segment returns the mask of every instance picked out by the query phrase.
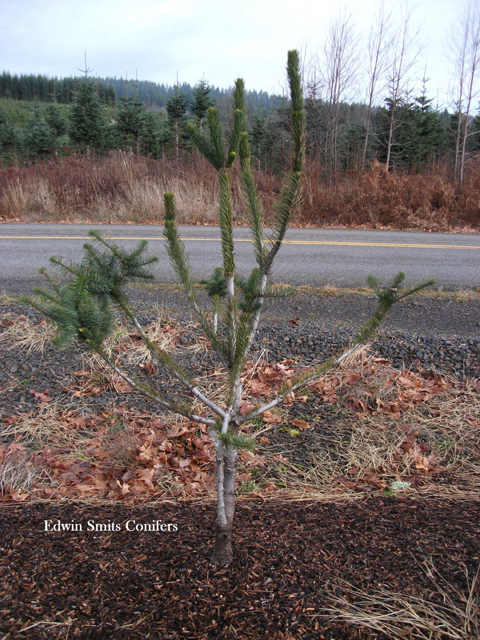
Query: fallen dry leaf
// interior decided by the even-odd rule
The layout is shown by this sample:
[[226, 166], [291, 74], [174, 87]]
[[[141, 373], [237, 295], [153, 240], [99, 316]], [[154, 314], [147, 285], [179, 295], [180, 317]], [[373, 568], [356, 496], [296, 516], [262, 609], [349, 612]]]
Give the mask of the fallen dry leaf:
[[309, 396], [305, 395], [300, 395], [302, 396], [297, 396], [296, 399], [297, 402], [305, 403], [308, 402], [309, 398]]
[[181, 424], [174, 424], [169, 430], [166, 434], [168, 438], [177, 438], [189, 432], [189, 429], [185, 426]]
[[133, 390], [131, 386], [126, 382], [124, 380], [120, 379], [119, 381], [115, 380], [112, 380], [112, 385], [118, 393], [131, 393]]
[[346, 384], [352, 385], [357, 383], [361, 378], [360, 374], [353, 372], [349, 372], [345, 377], [343, 381]]
[[366, 407], [365, 403], [356, 397], [352, 396], [351, 396], [347, 398], [347, 400], [355, 410], [364, 412], [366, 411]]
[[269, 409], [262, 414], [262, 420], [267, 424], [279, 424], [283, 421], [282, 420], [279, 416], [274, 415]]
[[13, 491], [10, 495], [12, 499], [16, 502], [21, 502], [26, 501], [29, 497], [29, 493], [26, 492], [21, 489], [18, 489]]
[[273, 482], [269, 482], [263, 487], [262, 488], [264, 492], [268, 492], [277, 491], [278, 489], [277, 485]]
[[291, 424], [301, 430], [309, 429], [311, 428], [309, 423], [301, 419], [295, 419], [291, 421]]
[[243, 401], [240, 406], [240, 413], [241, 415], [245, 415], [250, 412], [256, 407], [253, 403], [247, 401]]
[[42, 392], [34, 392], [36, 391], [32, 390], [29, 392], [38, 400], [39, 400], [41, 406], [47, 404], [52, 401], [52, 398], [47, 395], [50, 390], [51, 389], [47, 389]]
[[153, 482], [154, 474], [156, 473], [156, 469], [153, 468], [149, 469], [142, 469], [137, 472], [137, 478], [146, 484], [149, 489], [154, 490], [155, 488]]
[[140, 364], [140, 368], [144, 370], [147, 374], [148, 376], [153, 375], [156, 373], [156, 370], [154, 366], [149, 362], [142, 364]]

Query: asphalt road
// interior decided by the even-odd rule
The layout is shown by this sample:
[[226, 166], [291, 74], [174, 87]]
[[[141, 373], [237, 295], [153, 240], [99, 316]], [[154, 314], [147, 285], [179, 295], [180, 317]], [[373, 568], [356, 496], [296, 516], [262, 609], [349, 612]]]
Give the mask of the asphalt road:
[[[406, 272], [406, 283], [414, 283], [424, 279], [434, 278], [437, 286], [449, 290], [464, 288], [476, 288], [480, 286], [480, 235], [353, 230], [317, 229], [290, 229], [276, 260], [273, 275], [274, 281], [299, 285], [352, 287], [363, 286], [368, 275], [372, 273], [382, 281], [387, 281], [400, 270]], [[48, 258], [52, 255], [74, 260], [81, 260], [83, 243], [88, 240], [87, 233], [92, 228], [98, 228], [117, 241], [133, 247], [140, 238], [148, 239], [150, 253], [159, 257], [159, 261], [152, 270], [158, 282], [176, 282], [176, 277], [169, 263], [163, 241], [163, 227], [159, 225], [106, 225], [40, 224], [0, 224], [0, 292], [13, 293], [29, 293], [33, 286], [45, 280], [37, 271], [41, 266], [48, 266]], [[197, 279], [208, 277], [216, 266], [221, 266], [220, 236], [218, 227], [202, 226], [181, 226], [180, 230]], [[237, 271], [245, 276], [255, 266], [248, 228], [235, 228]]]

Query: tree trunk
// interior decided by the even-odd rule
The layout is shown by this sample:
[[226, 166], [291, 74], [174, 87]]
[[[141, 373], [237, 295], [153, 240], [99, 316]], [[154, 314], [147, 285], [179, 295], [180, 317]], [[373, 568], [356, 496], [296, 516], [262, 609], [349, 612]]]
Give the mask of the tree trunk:
[[230, 564], [233, 558], [232, 541], [232, 530], [235, 506], [235, 490], [238, 460], [238, 452], [232, 445], [226, 444], [223, 453], [223, 463], [222, 467], [223, 477], [223, 482], [219, 483], [217, 477], [217, 483], [218, 491], [223, 493], [218, 498], [218, 504], [222, 506], [218, 510], [217, 515], [215, 545], [211, 559], [211, 563], [224, 566]]
[[233, 558], [232, 539], [232, 528], [233, 520], [224, 527], [217, 522], [216, 527], [215, 545], [211, 560], [211, 564], [225, 566], [231, 563]]

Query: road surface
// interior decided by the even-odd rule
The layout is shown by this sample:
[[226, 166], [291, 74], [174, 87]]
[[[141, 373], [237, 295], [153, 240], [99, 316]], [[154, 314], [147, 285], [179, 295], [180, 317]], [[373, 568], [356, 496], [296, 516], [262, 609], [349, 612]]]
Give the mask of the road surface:
[[[434, 278], [437, 286], [446, 290], [480, 287], [480, 235], [471, 235], [385, 231], [320, 229], [292, 229], [287, 232], [286, 240], [277, 257], [273, 273], [273, 281], [297, 285], [352, 287], [364, 286], [368, 274], [374, 274], [384, 283], [400, 270], [406, 272], [406, 283], [414, 283], [424, 279]], [[163, 226], [149, 225], [0, 224], [0, 292], [20, 294], [30, 292], [32, 287], [45, 281], [38, 271], [41, 266], [48, 266], [48, 258], [52, 255], [74, 260], [81, 260], [83, 243], [88, 240], [88, 231], [95, 227], [117, 241], [133, 247], [138, 240], [144, 238], [148, 240], [150, 253], [159, 257], [159, 262], [152, 268], [157, 282], [176, 282], [176, 277], [169, 263], [163, 241]], [[218, 227], [204, 226], [179, 226], [197, 279], [208, 277], [221, 262], [220, 236]], [[237, 271], [246, 276], [254, 264], [249, 228], [235, 228]]]

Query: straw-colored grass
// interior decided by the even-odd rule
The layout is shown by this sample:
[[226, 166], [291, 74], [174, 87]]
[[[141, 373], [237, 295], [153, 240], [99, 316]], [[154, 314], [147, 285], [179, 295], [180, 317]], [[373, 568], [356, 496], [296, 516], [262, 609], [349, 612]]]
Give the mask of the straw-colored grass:
[[424, 565], [424, 570], [432, 583], [432, 594], [430, 598], [391, 592], [382, 587], [371, 593], [367, 593], [346, 582], [340, 584], [343, 593], [339, 595], [328, 594], [328, 603], [321, 613], [314, 616], [335, 620], [341, 620], [353, 625], [385, 634], [394, 640], [401, 638], [409, 638], [417, 640], [472, 640], [480, 637], [480, 600], [478, 587], [479, 579], [479, 569], [473, 577], [465, 573], [469, 591], [463, 593], [447, 584], [431, 562]]
[[17, 348], [24, 349], [29, 353], [30, 351], [43, 353], [46, 347], [51, 344], [55, 334], [55, 326], [50, 320], [34, 321], [25, 316], [3, 317], [3, 325], [8, 327], [0, 334], [0, 344], [4, 343], [12, 350]]
[[32, 456], [22, 451], [14, 450], [6, 452], [2, 450], [0, 452], [0, 498], [10, 493], [17, 491], [27, 491], [32, 487], [34, 483], [40, 479], [41, 471], [32, 461]]
[[55, 402], [39, 409], [34, 413], [19, 415], [17, 421], [2, 427], [1, 438], [3, 442], [12, 441], [18, 442], [32, 450], [39, 450], [45, 447], [54, 446], [60, 448], [66, 448], [70, 451], [83, 451], [87, 440], [92, 438], [93, 434], [85, 425], [89, 418], [81, 414], [71, 408], [67, 409], [61, 407]]
[[[288, 493], [291, 498], [324, 499], [328, 496], [340, 499], [356, 499], [366, 491], [396, 495], [431, 495], [461, 499], [475, 498], [480, 493], [480, 448], [478, 435], [480, 422], [480, 398], [478, 380], [460, 381], [443, 376], [431, 387], [425, 386], [420, 376], [393, 369], [385, 360], [371, 359], [366, 348], [330, 372], [306, 391], [311, 396], [326, 394], [325, 405], [337, 414], [329, 423], [304, 431], [291, 428], [287, 406], [275, 417], [280, 423], [266, 423], [260, 418], [246, 430], [257, 440], [257, 453], [265, 462], [258, 477], [244, 477], [240, 482], [241, 494], [257, 493], [268, 485], [267, 497]], [[64, 408], [51, 404], [30, 415], [25, 415], [2, 429], [2, 442], [17, 440], [31, 449], [53, 446], [66, 449], [62, 456], [85, 455], [86, 441], [99, 434], [82, 427], [83, 417], [72, 407]], [[145, 329], [155, 345], [182, 360], [207, 347], [205, 340], [195, 340], [196, 326], [173, 324], [159, 311], [159, 318]], [[108, 351], [134, 376], [136, 367], [152, 366], [146, 373], [158, 373], [158, 367], [135, 332], [120, 322], [106, 344]], [[53, 326], [46, 322], [36, 323], [23, 315], [15, 320], [5, 317], [2, 324], [7, 327], [0, 336], [1, 342], [12, 348], [43, 351], [53, 336]], [[97, 358], [87, 353], [83, 368], [75, 377], [75, 396], [87, 398], [125, 383]], [[103, 448], [110, 453], [112, 464], [127, 465], [134, 457], [138, 437], [124, 424], [120, 432], [104, 430], [100, 435]], [[196, 378], [195, 383], [214, 402], [224, 405], [228, 391], [228, 382], [223, 370], [216, 369]], [[269, 366], [263, 351], [246, 369], [243, 381], [246, 389], [259, 370]], [[269, 451], [268, 436], [277, 429], [285, 442], [280, 458]], [[312, 446], [311, 460], [304, 456], [301, 463], [296, 458], [297, 444], [301, 440], [303, 449]], [[176, 423], [177, 417], [166, 416], [161, 418], [166, 430]], [[194, 412], [204, 411], [203, 405], [197, 399], [193, 403]], [[241, 473], [250, 473], [252, 465], [242, 465]], [[420, 394], [415, 401], [408, 402], [410, 392]], [[307, 420], [314, 421], [316, 417], [311, 408]], [[335, 393], [332, 402], [328, 402], [328, 393]], [[267, 436], [265, 443], [260, 436]]]
[[[352, 411], [348, 394], [342, 395], [342, 384], [336, 389], [337, 418], [327, 425], [328, 433], [322, 433], [322, 426], [304, 432], [303, 448], [312, 447], [312, 460], [308, 463], [296, 459], [296, 441], [300, 435], [298, 431], [280, 427], [290, 439], [291, 445], [286, 444], [280, 462], [274, 459], [268, 474], [274, 477], [279, 487], [284, 487], [297, 497], [308, 496], [312, 499], [334, 492], [355, 498], [367, 492], [385, 492], [389, 495], [432, 495], [442, 498], [472, 499], [480, 495], [480, 397], [478, 381], [469, 379], [462, 382], [445, 376], [434, 391], [424, 393], [424, 398], [411, 406], [400, 406], [397, 413], [378, 413], [377, 407], [394, 406], [402, 392], [402, 373], [393, 369], [385, 362], [375, 362], [364, 352], [342, 369], [352, 374], [356, 373], [364, 377], [348, 391], [365, 404], [366, 411]], [[326, 381], [337, 375], [345, 375], [337, 370], [325, 376]], [[260, 448], [268, 460], [268, 444]]]

